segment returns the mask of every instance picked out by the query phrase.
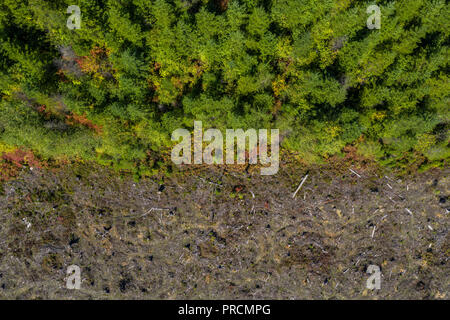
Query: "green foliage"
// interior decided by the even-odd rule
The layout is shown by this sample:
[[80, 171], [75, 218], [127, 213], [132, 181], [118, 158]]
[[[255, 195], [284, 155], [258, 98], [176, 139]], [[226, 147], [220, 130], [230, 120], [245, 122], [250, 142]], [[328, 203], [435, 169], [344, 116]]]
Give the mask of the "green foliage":
[[[368, 30], [366, 9], [373, 1], [336, 0], [316, 1], [277, 0], [267, 1], [230, 0], [225, 11], [213, 0], [95, 0], [22, 1], [4, 0], [0, 5], [0, 93], [2, 97], [0, 119], [0, 144], [29, 147], [45, 157], [79, 157], [137, 172], [148, 172], [149, 154], [163, 153], [171, 146], [170, 133], [179, 126], [192, 129], [194, 120], [203, 120], [204, 127], [231, 128], [281, 128], [284, 148], [296, 151], [306, 160], [314, 162], [341, 152], [346, 144], [355, 144], [361, 154], [395, 166], [398, 159], [404, 159], [405, 154], [420, 154], [433, 164], [449, 159], [449, 81], [448, 77], [449, 9], [445, 0], [417, 0], [377, 1], [381, 9], [381, 30]], [[82, 8], [81, 30], [68, 30], [66, 8], [73, 3]], [[72, 114], [81, 115], [94, 124], [90, 126], [63, 126], [65, 117]], [[53, 118], [49, 121], [48, 114], [36, 112], [36, 105], [45, 105]], [[102, 128], [101, 132], [93, 132], [94, 125]]]

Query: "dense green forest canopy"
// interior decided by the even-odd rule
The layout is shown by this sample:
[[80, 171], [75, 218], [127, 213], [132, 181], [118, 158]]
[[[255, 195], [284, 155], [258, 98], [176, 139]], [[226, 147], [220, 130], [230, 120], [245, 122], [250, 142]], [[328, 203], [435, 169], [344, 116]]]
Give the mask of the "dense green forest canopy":
[[[31, 150], [43, 159], [62, 158], [91, 160], [136, 172], [141, 175], [151, 174], [155, 159], [172, 145], [171, 132], [178, 127], [192, 130], [194, 120], [203, 121], [204, 127], [227, 128], [280, 128], [283, 149], [296, 152], [306, 162], [317, 162], [340, 153], [346, 145], [353, 144], [361, 155], [374, 158], [384, 165], [395, 166], [409, 164], [419, 159], [424, 166], [442, 165], [450, 157], [449, 140], [449, 6], [445, 0], [358, 1], [349, 0], [133, 0], [1, 0], [0, 8], [0, 153], [19, 147]], [[365, 11], [373, 3], [381, 8], [381, 29], [369, 29], [366, 24], [369, 14]], [[69, 5], [77, 5], [81, 10], [81, 28], [72, 30], [67, 27]]]

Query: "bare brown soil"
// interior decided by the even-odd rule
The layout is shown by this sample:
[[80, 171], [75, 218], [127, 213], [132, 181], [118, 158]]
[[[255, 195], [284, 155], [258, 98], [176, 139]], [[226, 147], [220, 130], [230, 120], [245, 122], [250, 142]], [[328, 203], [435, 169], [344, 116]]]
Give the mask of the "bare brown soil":
[[[450, 251], [449, 220], [449, 169], [437, 169], [401, 179], [375, 168], [331, 167], [304, 168], [296, 166], [283, 166], [275, 176], [260, 176], [258, 171], [228, 171], [222, 168], [202, 168], [175, 174], [170, 178], [148, 179], [136, 182], [127, 177], [121, 178], [107, 169], [94, 166], [71, 165], [57, 170], [26, 168], [16, 179], [4, 183], [0, 195], [0, 297], [11, 299], [23, 298], [42, 299], [291, 299], [449, 299], [449, 261]], [[70, 290], [65, 287], [66, 268], [73, 264], [80, 266], [82, 281], [81, 290]], [[366, 289], [367, 267], [372, 264], [378, 265], [382, 270], [381, 290]], [[306, 173], [308, 177], [296, 197], [291, 197]]]

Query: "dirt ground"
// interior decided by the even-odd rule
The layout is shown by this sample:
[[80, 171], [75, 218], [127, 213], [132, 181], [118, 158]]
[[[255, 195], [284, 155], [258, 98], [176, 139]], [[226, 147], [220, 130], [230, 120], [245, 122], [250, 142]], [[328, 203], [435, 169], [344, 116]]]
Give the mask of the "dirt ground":
[[[137, 182], [101, 167], [82, 165], [69, 165], [63, 168], [51, 170], [24, 168], [20, 176], [0, 186], [0, 298], [13, 299], [322, 299], [449, 299], [449, 261], [450, 251], [449, 220], [449, 169], [436, 169], [400, 179], [379, 169], [351, 167], [332, 168], [325, 166], [307, 169], [297, 166], [283, 166], [275, 176], [261, 176], [258, 171], [230, 171], [219, 167], [201, 168], [163, 178], [147, 179]], [[81, 290], [66, 289], [66, 268], [73, 263], [81, 268]], [[373, 264], [381, 267], [381, 289], [366, 289], [367, 267]], [[293, 194], [306, 174], [307, 178], [294, 199]]]

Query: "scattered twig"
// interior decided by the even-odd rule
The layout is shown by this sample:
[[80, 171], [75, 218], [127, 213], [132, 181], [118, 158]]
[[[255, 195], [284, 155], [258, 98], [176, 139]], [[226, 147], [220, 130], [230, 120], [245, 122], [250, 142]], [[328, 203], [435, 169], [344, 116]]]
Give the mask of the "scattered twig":
[[405, 209], [410, 215], [414, 215], [413, 214], [410, 210], [411, 209], [405, 208]]
[[327, 251], [323, 249], [323, 247], [318, 244], [319, 243], [313, 242], [315, 245], [319, 247], [322, 251], [322, 252], [327, 253], [329, 253]]
[[371, 236], [372, 239], [374, 237], [375, 229], [376, 231], [376, 226], [374, 226]]
[[305, 177], [304, 177], [296, 190], [293, 195], [292, 198], [296, 198], [295, 197], [297, 193], [300, 189], [306, 180], [308, 176], [308, 174], [306, 174]]
[[220, 187], [221, 185], [217, 183], [207, 180], [201, 177], [198, 177], [198, 178], [207, 183], [218, 186]]
[[28, 221], [26, 218], [24, 218], [22, 219], [25, 224], [26, 224], [26, 228], [29, 229], [30, 228], [32, 224], [29, 222]]

